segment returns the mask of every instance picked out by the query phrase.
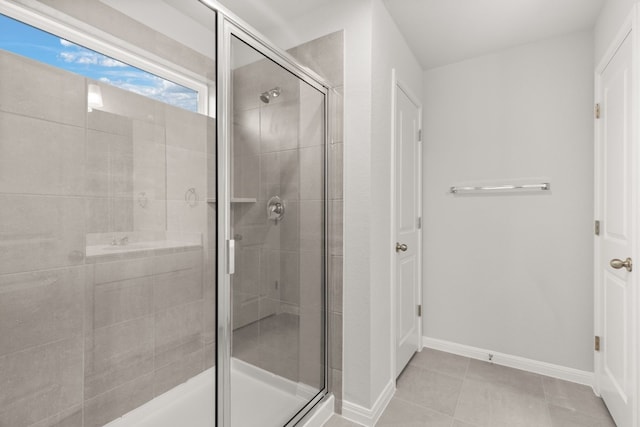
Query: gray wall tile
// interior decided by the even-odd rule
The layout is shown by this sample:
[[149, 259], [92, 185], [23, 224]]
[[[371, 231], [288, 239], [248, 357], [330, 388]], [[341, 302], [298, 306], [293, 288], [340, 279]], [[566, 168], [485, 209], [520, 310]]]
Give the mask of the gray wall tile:
[[138, 278], [94, 285], [90, 290], [92, 299], [91, 303], [94, 311], [93, 325], [96, 329], [129, 320], [150, 315], [153, 311], [154, 279], [148, 276]]
[[85, 399], [89, 399], [105, 392], [130, 380], [153, 370], [154, 332], [154, 316], [144, 317], [89, 331], [85, 339]]
[[83, 128], [18, 115], [0, 112], [0, 192], [7, 193], [46, 194], [53, 195], [82, 195], [84, 191], [84, 132]]
[[182, 383], [202, 372], [204, 369], [204, 350], [202, 347], [195, 351], [184, 354], [181, 358], [172, 363], [162, 366], [154, 371], [154, 392], [156, 396], [161, 394]]
[[342, 86], [344, 78], [344, 32], [341, 30], [303, 44], [289, 50], [289, 53], [304, 65], [310, 68], [325, 78], [334, 86]]
[[85, 78], [45, 64], [3, 51], [0, 57], [0, 66], [4, 77], [0, 82], [0, 111], [10, 112], [41, 119], [83, 127], [85, 124], [86, 106], [86, 94]]
[[133, 409], [152, 399], [154, 395], [153, 390], [153, 372], [134, 379], [120, 386], [86, 401], [84, 412], [85, 427], [101, 427], [105, 424], [123, 415]]
[[297, 99], [289, 101], [277, 103], [271, 103], [260, 107], [260, 123], [261, 149], [263, 153], [293, 149], [298, 148], [298, 130], [297, 125], [299, 118], [299, 103]]
[[0, 240], [2, 248], [0, 252], [0, 274], [12, 273], [82, 264], [84, 257], [85, 238], [84, 221], [84, 207], [83, 200], [79, 198], [9, 195], [0, 195]]
[[324, 147], [319, 146], [300, 149], [300, 198], [304, 200], [322, 200], [323, 196], [324, 158]]
[[194, 268], [192, 269], [180, 270], [167, 273], [156, 276], [154, 288], [154, 304], [156, 310], [160, 310], [174, 306], [203, 299], [202, 272], [202, 268]]
[[0, 357], [0, 425], [13, 426], [27, 426], [76, 406], [82, 402], [82, 340], [80, 336], [26, 349], [25, 350]]
[[84, 272], [83, 266], [65, 269], [6, 275], [0, 276], [0, 338], [0, 356], [81, 334], [83, 326]]
[[78, 405], [67, 410], [61, 412], [32, 425], [31, 427], [83, 427], [83, 405]]
[[203, 115], [194, 113], [171, 105], [165, 104], [165, 115], [166, 145], [207, 154], [207, 117]]
[[194, 302], [185, 304], [157, 312], [155, 318], [155, 364], [156, 368], [173, 362], [177, 360], [185, 354], [201, 348], [202, 344], [203, 301], [196, 301]]

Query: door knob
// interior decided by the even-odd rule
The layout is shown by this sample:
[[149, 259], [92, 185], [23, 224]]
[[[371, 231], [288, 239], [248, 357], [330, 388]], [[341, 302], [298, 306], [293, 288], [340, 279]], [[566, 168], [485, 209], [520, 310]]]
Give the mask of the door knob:
[[626, 258], [625, 262], [619, 259], [612, 259], [610, 262], [610, 266], [614, 268], [615, 269], [620, 269], [623, 267], [629, 272], [633, 271], [632, 270], [632, 262], [631, 258]]
[[400, 251], [404, 252], [407, 251], [408, 248], [406, 244], [404, 244], [396, 243], [396, 252], [400, 252]]

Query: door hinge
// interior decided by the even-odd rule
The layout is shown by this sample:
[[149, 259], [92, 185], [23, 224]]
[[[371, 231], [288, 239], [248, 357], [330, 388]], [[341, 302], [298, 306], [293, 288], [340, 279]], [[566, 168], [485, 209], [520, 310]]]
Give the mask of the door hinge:
[[600, 229], [601, 225], [599, 220], [596, 220], [595, 222], [594, 231], [596, 236], [599, 236], [600, 234]]
[[601, 107], [599, 103], [596, 103], [595, 106], [595, 117], [596, 119], [600, 119], [601, 115]]
[[422, 129], [419, 129], [418, 132], [418, 141], [421, 142], [422, 142]]
[[420, 229], [422, 228], [422, 221], [421, 217], [418, 217], [417, 220], [417, 228]]
[[422, 317], [422, 305], [418, 305], [417, 307], [417, 311], [418, 317]]
[[601, 341], [599, 336], [595, 336], [594, 345], [594, 349], [599, 352], [600, 350], [600, 341]]

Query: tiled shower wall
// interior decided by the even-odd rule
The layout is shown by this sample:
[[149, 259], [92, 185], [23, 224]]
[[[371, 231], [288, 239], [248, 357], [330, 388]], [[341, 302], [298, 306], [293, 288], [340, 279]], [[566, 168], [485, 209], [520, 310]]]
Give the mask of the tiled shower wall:
[[343, 274], [343, 128], [344, 37], [342, 30], [309, 42], [287, 51], [301, 63], [325, 78], [332, 86], [329, 113], [330, 132], [329, 139], [329, 202], [330, 206], [329, 231], [329, 276], [328, 280], [329, 292], [329, 304], [330, 352], [329, 356], [330, 388], [336, 398], [336, 411], [340, 414], [342, 407], [342, 321], [343, 306], [342, 302]]
[[[100, 426], [213, 365], [214, 335], [214, 285], [210, 271], [202, 267], [216, 258], [209, 250], [214, 234], [208, 223], [206, 202], [208, 165], [215, 142], [213, 120], [126, 92], [103, 84], [104, 109], [87, 113], [85, 78], [5, 52], [0, 57], [0, 90], [0, 356], [0, 427]], [[134, 243], [136, 239], [190, 239], [201, 235], [201, 244], [182, 248], [90, 257], [86, 257], [86, 240], [128, 236]], [[185, 205], [184, 190], [193, 187], [202, 198], [196, 206]], [[145, 208], [138, 203], [141, 191], [149, 198]]]
[[[321, 270], [317, 262], [321, 239], [321, 169], [324, 156], [321, 144], [322, 107], [314, 90], [263, 60], [234, 70], [234, 198], [257, 200], [249, 203], [236, 203], [233, 208], [237, 248], [237, 269], [234, 278], [234, 356], [275, 373], [316, 387], [321, 369], [317, 344], [322, 332], [316, 328], [320, 296], [313, 292], [320, 289]], [[342, 217], [343, 205], [342, 163], [343, 33], [337, 32], [289, 50], [298, 60], [323, 76], [333, 85], [330, 98], [329, 173], [329, 293], [330, 361], [331, 391], [337, 396], [337, 410], [341, 411], [342, 369]], [[256, 321], [281, 312], [295, 314], [288, 319], [295, 322], [295, 333], [286, 338], [287, 349], [257, 348], [252, 343], [266, 342]], [[288, 203], [285, 218], [279, 225], [265, 220], [266, 202], [272, 195], [279, 195]], [[268, 104], [261, 103], [258, 96], [261, 92], [280, 86], [283, 94]]]
[[[322, 236], [323, 200], [322, 188], [324, 156], [323, 134], [324, 112], [323, 95], [271, 61], [256, 55], [255, 61], [234, 70], [233, 196], [239, 201], [232, 204], [234, 219], [234, 232], [237, 244], [237, 268], [233, 280], [234, 339], [234, 357], [279, 375], [319, 390], [323, 380], [322, 277]], [[267, 202], [273, 196], [279, 196], [286, 206], [282, 220], [275, 221], [267, 218]], [[281, 92], [267, 103], [260, 100], [260, 94], [276, 88]], [[274, 337], [284, 345], [274, 345]], [[237, 49], [250, 48], [236, 44]]]
[[[196, 209], [181, 209], [185, 193], [169, 188], [177, 181], [167, 181], [165, 189], [153, 175], [158, 172], [142, 173], [146, 160], [138, 155], [157, 143], [158, 130], [168, 145], [155, 154], [167, 157], [167, 176], [183, 168], [198, 175], [190, 186], [196, 188], [201, 201], [213, 197], [212, 187], [200, 189], [200, 176], [215, 177], [212, 139], [216, 128], [211, 119], [204, 126], [209, 145], [181, 146], [180, 142], [190, 119], [167, 113], [171, 107], [156, 107], [157, 119], [167, 118], [166, 126], [136, 116], [143, 98], [121, 100], [110, 117], [105, 104], [105, 120], [113, 119], [125, 127], [94, 129], [86, 122], [86, 80], [54, 69], [36, 70], [26, 62], [17, 66], [4, 56], [0, 57], [1, 74], [26, 79], [22, 83], [12, 79], [0, 79], [0, 140], [18, 143], [0, 146], [0, 243], [5, 249], [0, 249], [0, 337], [0, 385], [0, 425], [75, 426], [90, 425], [118, 415], [213, 363], [213, 326], [215, 299], [212, 267], [197, 273], [203, 257], [215, 260], [215, 204], [199, 203]], [[331, 175], [331, 270], [332, 388], [340, 401], [342, 338], [342, 124], [342, 33], [336, 33], [292, 50], [292, 54], [333, 82], [336, 90], [330, 152]], [[164, 226], [179, 233], [203, 232], [203, 249], [148, 256], [133, 259], [103, 260], [105, 265], [84, 260], [85, 234], [157, 230]], [[114, 28], [114, 11], [96, 0], [79, 3], [42, 0], [78, 18], [133, 42], [157, 53], [170, 58], [182, 57], [181, 63], [199, 73], [212, 73], [213, 65], [190, 50], [132, 21]], [[120, 165], [124, 188], [103, 199], [85, 191], [89, 175], [101, 172], [85, 161], [84, 132], [98, 131], [120, 137], [123, 157], [131, 160]], [[175, 299], [170, 286], [179, 277], [186, 281], [189, 291]], [[164, 281], [168, 293], [149, 298], [149, 284]], [[145, 339], [127, 343], [143, 329], [153, 332], [153, 345]], [[137, 204], [141, 191], [149, 199], [150, 209], [144, 212]], [[188, 325], [202, 325], [200, 344]], [[118, 278], [103, 275], [114, 267], [122, 272]], [[115, 178], [119, 172], [107, 166], [104, 176]], [[129, 375], [131, 366], [139, 366], [143, 375]], [[133, 334], [117, 329], [129, 321]], [[148, 192], [147, 180], [159, 185]], [[133, 168], [137, 179], [126, 181]], [[94, 354], [101, 338], [100, 357]], [[103, 86], [105, 95], [116, 89]], [[128, 17], [115, 13], [119, 22]], [[113, 292], [99, 293], [111, 287]], [[126, 148], [130, 139], [133, 149]]]

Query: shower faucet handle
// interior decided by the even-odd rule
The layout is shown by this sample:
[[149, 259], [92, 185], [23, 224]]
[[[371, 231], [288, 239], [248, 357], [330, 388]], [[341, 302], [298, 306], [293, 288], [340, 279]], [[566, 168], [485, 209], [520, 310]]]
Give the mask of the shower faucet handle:
[[267, 206], [267, 217], [269, 220], [273, 220], [277, 222], [283, 219], [285, 212], [286, 207], [285, 205], [285, 201], [278, 196], [274, 196], [269, 199]]

